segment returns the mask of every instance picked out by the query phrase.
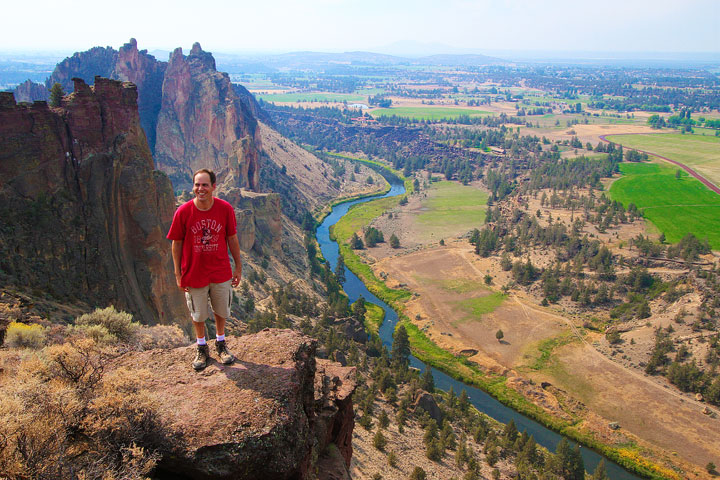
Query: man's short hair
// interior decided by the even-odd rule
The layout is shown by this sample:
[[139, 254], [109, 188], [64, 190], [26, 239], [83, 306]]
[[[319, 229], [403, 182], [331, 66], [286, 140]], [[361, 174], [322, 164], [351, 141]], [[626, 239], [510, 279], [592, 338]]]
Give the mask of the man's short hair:
[[215, 185], [216, 183], [216, 177], [215, 173], [211, 170], [206, 168], [204, 168], [197, 170], [193, 175], [193, 183], [196, 176], [200, 173], [205, 173], [209, 175], [211, 183], [211, 185]]

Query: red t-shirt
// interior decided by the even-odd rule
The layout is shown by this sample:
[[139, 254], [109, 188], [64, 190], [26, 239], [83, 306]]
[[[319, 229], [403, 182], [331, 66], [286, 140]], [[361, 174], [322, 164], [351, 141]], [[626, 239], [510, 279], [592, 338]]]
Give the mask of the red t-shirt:
[[183, 247], [181, 261], [182, 281], [182, 287], [201, 288], [211, 283], [222, 283], [232, 278], [232, 271], [228, 254], [227, 237], [237, 234], [235, 213], [231, 205], [227, 201], [215, 198], [212, 206], [208, 211], [203, 211], [197, 208], [192, 200], [180, 206], [175, 213], [167, 239], [183, 241]]

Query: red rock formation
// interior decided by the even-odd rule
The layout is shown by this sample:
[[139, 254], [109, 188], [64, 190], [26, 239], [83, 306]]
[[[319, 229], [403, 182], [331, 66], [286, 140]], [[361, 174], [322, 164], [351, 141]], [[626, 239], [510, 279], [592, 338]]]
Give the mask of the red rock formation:
[[161, 110], [158, 118], [155, 157], [157, 167], [169, 175], [176, 189], [190, 187], [192, 172], [200, 168], [207, 167], [216, 171], [219, 183], [224, 183], [229, 186], [257, 189], [259, 171], [258, 164], [259, 137], [255, 135], [257, 121], [233, 88], [228, 75], [217, 71], [211, 54], [202, 50], [196, 42], [188, 56], [184, 56], [180, 47], [171, 54], [164, 79]]
[[197, 373], [189, 365], [195, 347], [132, 353], [120, 358], [114, 366], [134, 369], [151, 367], [163, 374], [138, 377], [139, 387], [150, 391], [157, 402], [161, 415], [177, 440], [164, 451], [156, 473], [168, 476], [180, 474], [184, 478], [201, 479], [274, 480], [315, 478], [312, 474], [313, 460], [321, 455], [331, 443], [336, 445], [348, 466], [352, 453], [353, 408], [352, 395], [355, 388], [355, 368], [341, 366], [315, 359], [316, 340], [293, 331], [273, 329], [238, 338], [228, 338], [228, 347], [241, 358], [234, 365], [225, 366], [213, 360], [204, 371]]
[[174, 284], [169, 246], [164, 237], [174, 210], [172, 188], [166, 176], [154, 170], [151, 154], [138, 116], [136, 87], [131, 84], [96, 77], [93, 88], [80, 79], [74, 79], [74, 93], [64, 97], [60, 108], [49, 108], [45, 102], [16, 105], [12, 94], [0, 93], [0, 219], [0, 265], [5, 281], [46, 293], [60, 300], [82, 299], [93, 305], [113, 304], [132, 313], [144, 323], [170, 323], [186, 317], [182, 297]]

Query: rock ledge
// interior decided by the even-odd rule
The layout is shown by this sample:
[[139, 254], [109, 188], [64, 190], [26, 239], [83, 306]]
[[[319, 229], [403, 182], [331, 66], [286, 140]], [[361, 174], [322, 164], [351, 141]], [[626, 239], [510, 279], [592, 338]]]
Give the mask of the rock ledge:
[[[289, 330], [267, 329], [258, 333], [238, 338], [228, 338], [228, 347], [240, 359], [231, 366], [223, 366], [215, 357], [204, 371], [197, 373], [189, 366], [194, 354], [194, 346], [127, 354], [117, 360], [117, 367], [148, 368], [157, 374], [139, 380], [157, 399], [161, 413], [177, 440], [165, 450], [157, 472], [160, 477], [204, 479], [309, 479], [314, 468], [313, 458], [318, 459], [331, 443], [336, 445], [347, 467], [352, 455], [353, 404], [352, 395], [355, 388], [355, 368], [315, 359], [316, 340]], [[211, 355], [214, 347], [210, 341]]]

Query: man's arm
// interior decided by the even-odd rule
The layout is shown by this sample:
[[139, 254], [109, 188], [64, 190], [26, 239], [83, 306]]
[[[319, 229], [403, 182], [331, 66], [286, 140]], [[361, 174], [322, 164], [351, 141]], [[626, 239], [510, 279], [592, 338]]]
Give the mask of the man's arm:
[[235, 264], [235, 268], [233, 272], [232, 283], [231, 283], [233, 287], [237, 287], [239, 285], [242, 273], [242, 265], [240, 253], [240, 248], [238, 239], [237, 234], [227, 237], [227, 242], [232, 256]]
[[177, 287], [186, 290], [182, 285], [182, 275], [181, 266], [183, 246], [183, 240], [172, 240], [172, 253], [174, 268], [174, 273], [176, 281]]

